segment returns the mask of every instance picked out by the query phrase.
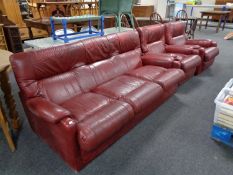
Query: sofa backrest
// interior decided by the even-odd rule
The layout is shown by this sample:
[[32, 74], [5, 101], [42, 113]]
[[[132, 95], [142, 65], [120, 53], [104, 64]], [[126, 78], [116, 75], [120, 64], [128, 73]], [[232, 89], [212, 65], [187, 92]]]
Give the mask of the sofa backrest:
[[59, 104], [76, 95], [89, 91], [95, 87], [105, 82], [140, 66], [141, 66], [141, 53], [139, 37], [137, 31], [131, 31], [112, 35], [85, 40], [75, 43], [68, 44], [61, 46], [35, 51], [20, 53], [12, 55], [10, 59], [15, 76], [22, 94], [26, 98], [32, 98], [37, 96], [41, 96]]
[[155, 25], [151, 25], [138, 28], [138, 32], [140, 36], [140, 39], [142, 51], [144, 53], [160, 53], [164, 52], [165, 48], [165, 39], [164, 34], [165, 26], [161, 24], [157, 24]]
[[165, 40], [166, 44], [173, 45], [184, 45], [186, 43], [186, 39], [185, 34], [186, 23], [182, 21], [176, 21], [178, 22], [174, 22], [166, 23], [165, 26]]

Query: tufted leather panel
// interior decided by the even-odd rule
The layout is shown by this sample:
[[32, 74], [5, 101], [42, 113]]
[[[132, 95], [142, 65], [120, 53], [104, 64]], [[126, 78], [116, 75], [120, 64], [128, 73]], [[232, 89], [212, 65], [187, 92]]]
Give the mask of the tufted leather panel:
[[42, 79], [55, 76], [66, 72], [77, 67], [84, 65], [87, 61], [85, 57], [85, 49], [81, 43], [75, 43], [71, 44], [68, 44], [64, 46], [60, 47], [56, 47], [35, 51], [19, 53], [12, 55], [10, 59], [17, 81], [22, 92], [27, 98], [37, 96], [38, 91], [38, 87], [37, 82]]
[[78, 122], [82, 121], [84, 119], [89, 116], [90, 116], [96, 112], [104, 107], [109, 105], [114, 100], [110, 98], [98, 94], [87, 92], [89, 93], [84, 93], [73, 97], [61, 104], [62, 107], [70, 111]]
[[133, 119], [134, 115], [134, 113], [132, 107], [128, 104], [124, 102], [118, 101], [115, 101], [111, 102], [107, 105], [96, 111], [77, 124], [78, 132], [78, 139], [81, 149], [87, 151], [91, 151], [97, 147], [110, 137], [112, 136], [124, 126], [131, 120]]
[[98, 85], [108, 81], [127, 72], [136, 68], [142, 65], [140, 56], [141, 52], [139, 51], [131, 51], [126, 53], [125, 53], [115, 56], [114, 56], [110, 59], [94, 63], [95, 64], [90, 65], [91, 69], [92, 69], [95, 80]]
[[111, 48], [109, 47], [109, 43], [106, 37], [95, 37], [85, 40], [81, 41], [81, 42], [85, 48], [86, 54], [86, 58], [88, 59], [89, 63], [92, 63], [103, 60], [110, 58], [112, 54], [111, 52]]
[[99, 86], [92, 91], [118, 100], [124, 101], [128, 103], [133, 107], [135, 112], [138, 113], [142, 111], [144, 107], [148, 106], [149, 105], [159, 99], [163, 93], [162, 89], [159, 85], [134, 77], [124, 75], [116, 78], [106, 83]]
[[168, 90], [168, 91], [174, 87], [178, 86], [185, 79], [185, 75], [183, 71], [180, 69], [166, 69], [161, 67], [153, 66], [143, 66], [128, 73], [128, 75], [135, 76], [135, 77], [154, 82], [162, 86], [164, 90]]
[[113, 56], [124, 53], [134, 50], [140, 50], [140, 43], [139, 36], [137, 32], [138, 31], [133, 30], [133, 31], [117, 33], [104, 36], [107, 38], [107, 39], [109, 43], [109, 47], [111, 48], [112, 57]]

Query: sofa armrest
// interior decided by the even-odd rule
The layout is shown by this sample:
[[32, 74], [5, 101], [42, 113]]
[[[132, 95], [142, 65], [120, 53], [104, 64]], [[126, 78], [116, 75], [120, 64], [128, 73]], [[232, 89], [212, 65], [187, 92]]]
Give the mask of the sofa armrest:
[[71, 113], [67, 110], [58, 105], [47, 100], [41, 97], [37, 97], [35, 98], [29, 99], [26, 103], [27, 108], [28, 106], [29, 111], [39, 118], [51, 123], [56, 123], [67, 117], [71, 116]]
[[156, 54], [148, 54], [143, 56], [142, 57], [142, 61], [143, 65], [147, 65], [160, 66], [166, 68], [173, 68], [174, 57], [168, 55]]
[[198, 45], [202, 47], [206, 47], [204, 48], [209, 47], [217, 47], [217, 43], [211, 40], [205, 39], [195, 39], [193, 40], [187, 40], [186, 43], [188, 45]]
[[181, 45], [183, 46], [177, 45], [167, 45], [165, 48], [166, 52], [169, 53], [176, 53], [188, 55], [198, 55], [199, 53], [200, 52], [196, 49], [199, 49], [195, 46], [196, 47], [192, 47], [190, 44], [190, 47], [188, 46]]

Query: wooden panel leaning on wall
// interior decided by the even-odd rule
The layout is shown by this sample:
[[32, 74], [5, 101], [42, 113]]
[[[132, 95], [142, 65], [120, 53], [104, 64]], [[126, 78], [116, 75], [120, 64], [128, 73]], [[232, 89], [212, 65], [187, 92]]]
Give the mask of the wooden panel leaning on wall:
[[[22, 40], [29, 39], [28, 29], [27, 28], [22, 18], [21, 13], [19, 6], [19, 4], [17, 0], [0, 0], [0, 10], [2, 13], [2, 14], [7, 16], [7, 18], [19, 27], [19, 29], [21, 37]], [[42, 30], [36, 29], [33, 28], [32, 30], [35, 37], [41, 37], [48, 36], [47, 32]]]

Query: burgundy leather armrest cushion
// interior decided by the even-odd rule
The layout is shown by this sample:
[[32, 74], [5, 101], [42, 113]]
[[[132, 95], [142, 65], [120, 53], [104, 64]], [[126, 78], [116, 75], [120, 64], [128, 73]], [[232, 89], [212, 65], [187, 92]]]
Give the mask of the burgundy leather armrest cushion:
[[166, 52], [169, 53], [178, 53], [188, 55], [198, 55], [199, 53], [199, 51], [197, 49], [201, 48], [200, 47], [199, 45], [199, 48], [195, 47], [197, 46], [193, 47], [192, 46], [188, 47], [190, 46], [178, 45], [167, 45], [165, 48]]
[[206, 47], [204, 48], [209, 47], [217, 47], [217, 43], [211, 40], [203, 39], [196, 39], [194, 40], [186, 40], [186, 44], [189, 45], [198, 45], [202, 47]]
[[142, 61], [143, 65], [148, 65], [159, 66], [167, 68], [172, 68], [173, 66], [174, 58], [172, 56], [159, 54], [147, 54], [143, 56], [142, 57]]
[[41, 97], [37, 97], [35, 98], [29, 99], [26, 103], [27, 106], [30, 112], [31, 112], [38, 117], [48, 122], [52, 123], [56, 123], [69, 116], [71, 116], [71, 113], [67, 110], [54, 103], [51, 102]]

